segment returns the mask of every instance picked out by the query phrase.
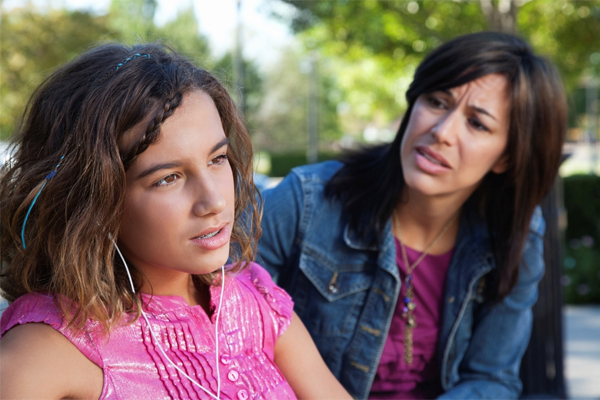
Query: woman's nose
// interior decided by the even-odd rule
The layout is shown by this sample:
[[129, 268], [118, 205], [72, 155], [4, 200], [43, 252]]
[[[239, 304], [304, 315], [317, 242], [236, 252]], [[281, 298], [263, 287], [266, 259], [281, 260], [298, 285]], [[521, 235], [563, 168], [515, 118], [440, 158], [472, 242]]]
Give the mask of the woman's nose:
[[430, 131], [432, 135], [437, 142], [445, 144], [450, 145], [454, 144], [456, 136], [460, 127], [459, 123], [460, 121], [460, 116], [458, 110], [454, 109], [450, 109], [442, 116], [440, 118]]
[[216, 181], [210, 177], [206, 177], [200, 181], [195, 189], [195, 201], [193, 207], [194, 214], [198, 216], [203, 216], [211, 214], [219, 214], [226, 208], [226, 197], [221, 193], [221, 189]]

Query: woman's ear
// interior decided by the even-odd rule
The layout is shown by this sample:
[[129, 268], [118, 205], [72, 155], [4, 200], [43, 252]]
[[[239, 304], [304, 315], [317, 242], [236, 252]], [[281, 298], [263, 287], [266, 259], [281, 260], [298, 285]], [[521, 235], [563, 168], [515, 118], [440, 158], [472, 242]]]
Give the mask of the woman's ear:
[[500, 174], [506, 172], [509, 166], [509, 158], [507, 154], [505, 154], [500, 157], [492, 167], [491, 170], [493, 173]]

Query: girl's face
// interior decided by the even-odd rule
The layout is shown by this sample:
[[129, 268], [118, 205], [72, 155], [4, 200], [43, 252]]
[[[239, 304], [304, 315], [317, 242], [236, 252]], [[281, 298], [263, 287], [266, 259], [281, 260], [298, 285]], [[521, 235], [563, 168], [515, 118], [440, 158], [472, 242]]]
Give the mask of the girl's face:
[[119, 237], [119, 241], [127, 258], [148, 277], [161, 279], [178, 272], [198, 274], [210, 273], [221, 267], [228, 260], [231, 231], [234, 223], [234, 183], [232, 170], [227, 158], [228, 141], [223, 130], [218, 112], [211, 98], [202, 91], [194, 91], [185, 95], [181, 104], [162, 126], [159, 140], [138, 156], [126, 174], [126, 193]]
[[497, 74], [490, 74], [459, 87], [421, 95], [415, 103], [401, 146], [401, 161], [405, 181], [409, 191], [416, 191], [427, 196], [448, 196], [465, 201], [488, 172], [501, 173], [507, 169], [506, 158], [504, 154], [508, 140], [509, 112], [508, 82], [504, 76]]

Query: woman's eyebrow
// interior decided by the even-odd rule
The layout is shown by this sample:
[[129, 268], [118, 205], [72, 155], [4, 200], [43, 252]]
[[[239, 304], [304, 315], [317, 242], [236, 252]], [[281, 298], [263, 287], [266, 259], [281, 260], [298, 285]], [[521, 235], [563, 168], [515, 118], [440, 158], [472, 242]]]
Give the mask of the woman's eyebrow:
[[476, 111], [483, 114], [488, 116], [497, 121], [496, 117], [495, 117], [486, 110], [482, 108], [475, 106], [470, 105], [472, 106], [469, 107]]

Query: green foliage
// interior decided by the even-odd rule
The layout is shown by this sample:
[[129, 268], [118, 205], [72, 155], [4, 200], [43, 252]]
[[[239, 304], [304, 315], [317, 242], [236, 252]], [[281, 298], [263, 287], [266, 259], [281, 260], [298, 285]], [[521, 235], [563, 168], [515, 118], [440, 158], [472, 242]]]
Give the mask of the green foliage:
[[564, 179], [564, 202], [567, 212], [568, 224], [565, 234], [565, 250], [563, 283], [566, 301], [571, 304], [582, 303], [600, 303], [600, 177], [592, 175], [575, 175]]
[[0, 97], [2, 101], [2, 111], [0, 115], [0, 139], [5, 140], [11, 136], [32, 92], [53, 69], [63, 64], [99, 42], [110, 41], [120, 41], [128, 43], [146, 42], [159, 40], [170, 45], [194, 60], [200, 65], [209, 69], [215, 63], [210, 59], [207, 40], [199, 34], [197, 21], [191, 7], [180, 12], [175, 19], [160, 27], [153, 24], [156, 7], [156, 0], [112, 0], [108, 15], [96, 16], [86, 12], [50, 9], [50, 11], [42, 12], [30, 7], [16, 8], [9, 11], [3, 11], [0, 28]]
[[[567, 89], [571, 92], [575, 89], [582, 75], [594, 73], [600, 77], [600, 0], [585, 1], [558, 0], [556, 1], [532, 1], [523, 5], [519, 11], [518, 18], [519, 31], [527, 38], [535, 49], [549, 58], [556, 64], [562, 76]], [[592, 54], [598, 54], [599, 60], [594, 64]]]
[[[287, 175], [292, 168], [307, 164], [307, 160], [306, 153], [299, 152], [290, 152], [270, 154], [271, 162], [271, 171], [269, 176], [276, 177], [283, 177]], [[333, 152], [319, 152], [318, 157], [319, 161], [331, 160], [336, 158], [338, 154]]]
[[30, 9], [14, 9], [2, 13], [0, 28], [0, 36], [2, 40], [0, 48], [0, 97], [2, 101], [2, 111], [0, 115], [0, 139], [5, 140], [11, 135], [24, 109], [28, 98], [35, 87], [57, 66], [69, 60], [98, 41], [120, 38], [118, 32], [111, 32], [106, 26], [106, 18], [94, 16], [88, 13], [75, 11], [55, 10], [43, 14]]
[[[426, 53], [444, 41], [459, 35], [483, 30], [501, 28], [499, 20], [511, 20], [506, 29], [510, 31], [510, 26], [531, 43], [535, 50], [555, 62], [562, 76], [569, 94], [573, 93], [583, 75], [600, 74], [600, 0], [579, 1], [573, 0], [535, 0], [522, 2], [522, 6], [512, 11], [501, 10], [500, 2], [490, 1], [488, 10], [481, 7], [485, 2], [460, 0], [450, 1], [429, 0], [415, 1], [398, 0], [324, 1], [281, 0], [295, 7], [296, 11], [291, 23], [292, 28], [300, 34], [307, 48], [317, 49], [325, 55], [334, 58], [339, 72], [337, 82], [344, 93], [344, 99], [350, 106], [349, 119], [345, 120], [344, 129], [356, 136], [364, 129], [365, 124], [374, 122], [381, 128], [398, 117], [406, 107], [404, 95], [416, 67]], [[576, 124], [577, 119], [574, 115], [571, 119]]]
[[232, 53], [228, 52], [211, 67], [212, 71], [219, 80], [225, 84], [230, 94], [239, 101], [242, 91], [244, 96], [245, 104], [245, 114], [250, 134], [254, 132], [257, 126], [256, 115], [259, 109], [264, 96], [263, 87], [263, 79], [255, 64], [243, 59], [243, 68], [244, 74], [243, 87], [236, 87], [234, 69], [234, 59]]
[[[258, 150], [267, 150], [271, 152], [288, 152], [306, 148], [307, 138], [308, 89], [310, 76], [309, 71], [310, 66], [309, 55], [289, 49], [283, 54], [280, 62], [272, 68], [270, 72], [265, 78], [263, 90], [267, 95], [262, 98], [255, 118], [251, 123], [255, 130], [252, 137], [254, 145]], [[326, 148], [328, 144], [340, 138], [342, 133], [337, 111], [337, 105], [342, 99], [342, 94], [336, 83], [336, 65], [326, 59], [318, 61], [319, 113], [318, 119], [319, 129], [319, 140], [322, 147]]]
[[175, 19], [171, 20], [161, 27], [156, 26], [153, 22], [157, 4], [157, 0], [112, 0], [107, 19], [108, 26], [120, 33], [124, 41], [129, 43], [161, 41], [173, 46], [176, 50], [197, 61], [199, 65], [209, 68], [213, 62], [209, 56], [208, 40], [199, 34], [199, 26], [192, 7], [179, 11]]

